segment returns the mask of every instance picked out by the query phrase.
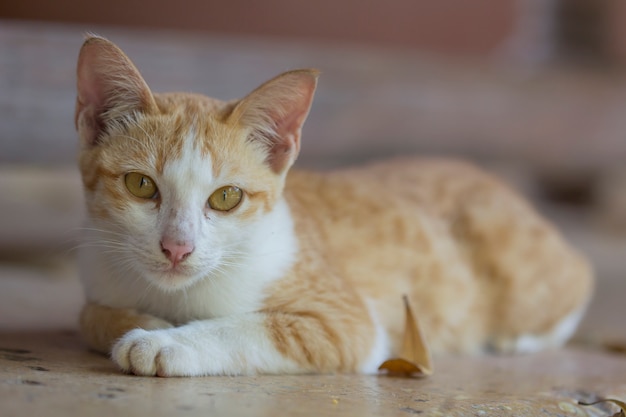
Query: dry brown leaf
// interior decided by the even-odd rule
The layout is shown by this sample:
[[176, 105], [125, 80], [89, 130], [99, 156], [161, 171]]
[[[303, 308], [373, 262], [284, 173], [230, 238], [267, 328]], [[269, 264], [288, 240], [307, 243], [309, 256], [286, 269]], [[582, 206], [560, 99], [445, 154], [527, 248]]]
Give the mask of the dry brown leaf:
[[406, 317], [405, 322], [405, 329], [402, 349], [400, 353], [400, 357], [388, 360], [379, 366], [378, 370], [386, 370], [388, 374], [399, 375], [422, 375], [427, 376], [433, 374], [433, 367], [431, 355], [423, 336], [418, 322], [413, 313], [407, 296], [405, 295], [403, 299]]
[[622, 401], [613, 399], [602, 399], [604, 400], [599, 400], [591, 403], [587, 403], [580, 401], [578, 401], [579, 404], [585, 406], [589, 406], [601, 403], [608, 402], [612, 403], [620, 407], [620, 411], [614, 414], [610, 417], [626, 417], [626, 403]]

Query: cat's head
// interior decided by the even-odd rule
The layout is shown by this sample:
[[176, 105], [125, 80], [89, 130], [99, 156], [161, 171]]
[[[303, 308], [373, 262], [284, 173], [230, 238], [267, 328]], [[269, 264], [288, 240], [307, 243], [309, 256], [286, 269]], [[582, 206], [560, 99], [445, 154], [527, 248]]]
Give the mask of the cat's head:
[[298, 155], [301, 130], [313, 99], [318, 73], [314, 70], [300, 70], [287, 72], [267, 82], [239, 101], [224, 102], [193, 94], [153, 94], [133, 64], [117, 46], [102, 38], [89, 36], [81, 49], [78, 61], [77, 82], [78, 92], [75, 121], [80, 139], [79, 158], [89, 215], [100, 242], [91, 242], [107, 253], [107, 258], [146, 278], [162, 289], [177, 289], [222, 270], [238, 259], [244, 259], [249, 236], [280, 201], [286, 174]]

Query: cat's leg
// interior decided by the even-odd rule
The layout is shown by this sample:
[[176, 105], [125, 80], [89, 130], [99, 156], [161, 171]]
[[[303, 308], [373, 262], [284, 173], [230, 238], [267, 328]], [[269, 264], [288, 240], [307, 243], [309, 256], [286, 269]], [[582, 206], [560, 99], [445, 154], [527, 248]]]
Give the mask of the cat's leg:
[[267, 373], [300, 373], [315, 372], [360, 371], [362, 367], [372, 361], [372, 352], [382, 358], [388, 353], [381, 348], [376, 336], [377, 330], [371, 322], [354, 323], [350, 329], [350, 322], [312, 312], [294, 313], [259, 312], [194, 322], [172, 329], [147, 331], [142, 329], [133, 330], [127, 334], [113, 347], [112, 359], [125, 371], [141, 375], [178, 376], [229, 375]]
[[587, 261], [571, 248], [559, 233], [525, 202], [501, 189], [491, 188], [476, 192], [466, 199], [464, 211], [459, 214], [454, 230], [457, 239], [466, 250], [467, 256], [481, 286], [481, 293], [490, 294], [484, 304], [489, 307], [485, 316], [488, 329], [485, 345], [488, 350], [503, 352], [531, 352], [563, 345], [574, 332], [590, 299], [593, 289], [593, 272]]
[[139, 328], [148, 330], [168, 328], [173, 326], [165, 320], [146, 314], [139, 313], [135, 310], [114, 308], [92, 303], [87, 303], [82, 309], [80, 317], [80, 328], [82, 336], [85, 341], [91, 349], [105, 354], [109, 354], [114, 343], [125, 334], [131, 330]]

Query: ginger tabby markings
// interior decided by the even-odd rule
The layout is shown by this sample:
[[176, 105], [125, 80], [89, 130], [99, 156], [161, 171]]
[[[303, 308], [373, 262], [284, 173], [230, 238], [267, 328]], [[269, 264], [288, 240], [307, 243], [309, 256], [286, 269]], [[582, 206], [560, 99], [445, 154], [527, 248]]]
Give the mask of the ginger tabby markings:
[[80, 139], [80, 164], [89, 216], [81, 259], [81, 273], [88, 301], [81, 314], [81, 331], [91, 348], [109, 354], [122, 370], [140, 375], [180, 376], [269, 373], [341, 372], [372, 372], [401, 348], [404, 319], [403, 295], [407, 294], [433, 353], [478, 353], [484, 351], [531, 351], [561, 345], [573, 332], [591, 295], [592, 277], [589, 266], [546, 221], [504, 185], [468, 164], [446, 160], [402, 159], [331, 173], [289, 171], [299, 152], [301, 129], [311, 106], [318, 74], [315, 70], [289, 71], [267, 82], [240, 101], [223, 102], [195, 94], [153, 94], [131, 61], [111, 41], [89, 36], [79, 53], [76, 123]]

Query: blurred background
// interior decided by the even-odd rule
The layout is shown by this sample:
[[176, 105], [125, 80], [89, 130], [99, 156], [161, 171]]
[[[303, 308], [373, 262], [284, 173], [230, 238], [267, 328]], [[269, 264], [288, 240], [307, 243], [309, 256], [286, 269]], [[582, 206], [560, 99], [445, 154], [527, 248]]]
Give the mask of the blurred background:
[[72, 326], [82, 298], [73, 260], [82, 214], [80, 182], [75, 168], [76, 138], [73, 123], [75, 61], [85, 32], [95, 32], [114, 41], [132, 58], [154, 91], [193, 91], [224, 99], [238, 98], [283, 70], [314, 66], [322, 71], [318, 93], [304, 133], [299, 166], [327, 169], [400, 154], [447, 155], [470, 159], [504, 177], [539, 206], [595, 264], [600, 279], [595, 299], [581, 332], [584, 339], [603, 340], [626, 337], [624, 297], [626, 293], [626, 41], [626, 2], [619, 0], [413, 0], [219, 1], [112, 0], [101, 2], [70, 0], [5, 0], [0, 3], [0, 328], [58, 325]]

